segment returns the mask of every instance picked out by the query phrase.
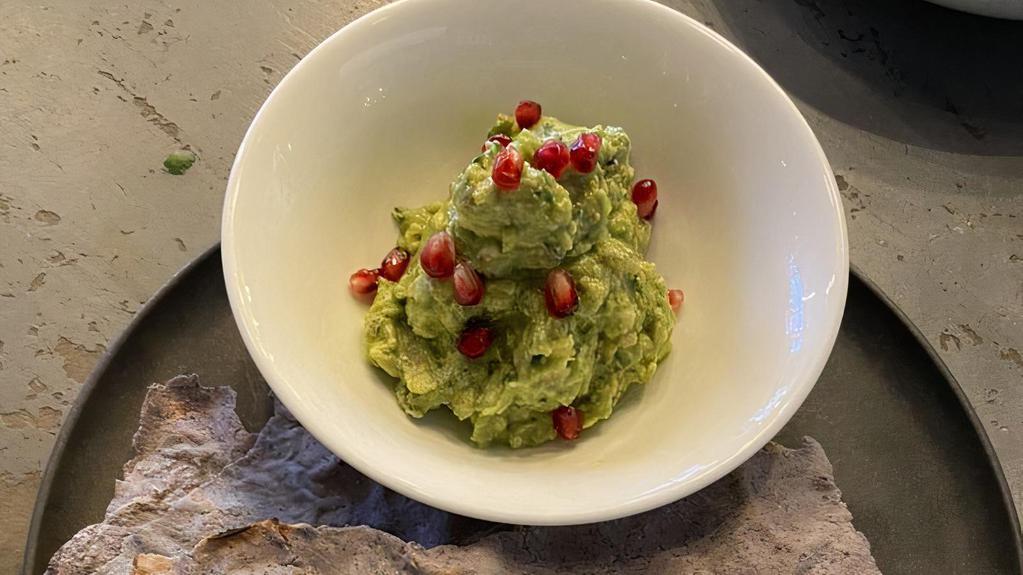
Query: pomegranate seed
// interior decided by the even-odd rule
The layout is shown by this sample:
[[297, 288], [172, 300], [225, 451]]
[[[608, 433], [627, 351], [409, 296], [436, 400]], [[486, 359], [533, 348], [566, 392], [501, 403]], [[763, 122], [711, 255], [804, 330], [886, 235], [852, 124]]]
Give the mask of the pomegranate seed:
[[574, 168], [581, 173], [590, 173], [595, 167], [598, 160], [598, 154], [602, 143], [600, 136], [594, 133], [588, 132], [580, 135], [572, 145], [570, 149], [570, 156], [571, 162]]
[[639, 217], [648, 220], [653, 216], [657, 206], [658, 200], [657, 195], [658, 191], [656, 182], [651, 179], [643, 179], [636, 182], [632, 189], [631, 195], [632, 201], [637, 205], [637, 213]]
[[497, 142], [501, 148], [505, 148], [510, 144], [512, 140], [510, 136], [503, 134], [497, 134], [488, 138], [481, 147], [481, 152], [485, 152], [487, 150], [489, 142]]
[[552, 418], [554, 427], [560, 438], [567, 440], [573, 440], [579, 437], [582, 427], [582, 419], [583, 415], [581, 411], [571, 406], [560, 406], [552, 412]]
[[353, 294], [361, 296], [376, 293], [378, 286], [378, 270], [361, 269], [351, 275], [349, 281], [349, 287]]
[[475, 359], [485, 354], [493, 342], [493, 329], [484, 326], [468, 327], [460, 335], [457, 346], [458, 350], [467, 357]]
[[434, 233], [427, 241], [420, 254], [420, 263], [425, 273], [431, 277], [441, 279], [449, 277], [454, 273], [456, 255], [454, 242], [451, 236], [445, 231]]
[[523, 167], [523, 158], [516, 148], [508, 147], [497, 154], [495, 158], [492, 170], [492, 178], [495, 185], [500, 189], [508, 191], [515, 190], [519, 185], [521, 178]]
[[667, 293], [668, 302], [674, 312], [678, 312], [684, 301], [684, 292], [679, 289], [669, 289]]
[[379, 269], [379, 275], [384, 278], [395, 282], [399, 280], [405, 272], [409, 263], [410, 257], [409, 253], [402, 248], [394, 247], [383, 260]]
[[554, 317], [563, 318], [573, 313], [578, 304], [578, 297], [573, 278], [567, 271], [561, 268], [556, 268], [547, 275], [545, 287], [545, 299], [548, 312]]
[[555, 179], [559, 178], [564, 170], [570, 164], [570, 153], [568, 148], [565, 144], [558, 140], [547, 140], [535, 153], [531, 164], [536, 168], [544, 170], [551, 174]]
[[484, 294], [484, 283], [478, 273], [467, 262], [459, 262], [456, 266], [453, 273], [453, 279], [454, 297], [457, 303], [463, 306], [472, 306], [477, 305], [481, 301]]
[[516, 122], [521, 129], [528, 129], [534, 125], [540, 120], [542, 113], [542, 109], [540, 104], [534, 101], [528, 100], [524, 100], [519, 103], [516, 108], [515, 113]]

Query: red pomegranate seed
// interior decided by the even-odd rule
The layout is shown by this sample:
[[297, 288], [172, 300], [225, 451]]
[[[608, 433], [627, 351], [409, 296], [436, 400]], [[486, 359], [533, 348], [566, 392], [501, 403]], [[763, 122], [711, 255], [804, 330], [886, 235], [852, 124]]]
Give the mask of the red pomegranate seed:
[[431, 277], [443, 279], [451, 276], [454, 272], [456, 255], [454, 242], [451, 236], [445, 231], [434, 233], [427, 241], [420, 254], [420, 263], [425, 273]]
[[597, 163], [599, 151], [602, 143], [600, 136], [594, 133], [588, 132], [580, 135], [572, 145], [570, 149], [570, 156], [571, 162], [574, 168], [581, 173], [589, 173], [594, 169]]
[[653, 216], [657, 206], [658, 200], [658, 191], [656, 182], [651, 179], [643, 179], [636, 182], [632, 189], [631, 195], [632, 201], [637, 205], [637, 214], [640, 218], [649, 219]]
[[483, 280], [476, 271], [466, 262], [459, 262], [456, 266], [453, 273], [453, 279], [454, 297], [456, 302], [463, 306], [473, 306], [478, 304], [482, 299], [485, 290]]
[[552, 418], [554, 427], [559, 437], [566, 440], [573, 440], [578, 438], [582, 429], [582, 421], [583, 415], [581, 411], [571, 406], [560, 406], [552, 412]]
[[578, 304], [578, 297], [573, 278], [567, 271], [561, 268], [555, 268], [547, 276], [545, 287], [545, 299], [548, 312], [553, 316], [559, 318], [567, 317], [573, 313]]
[[521, 179], [523, 167], [523, 158], [517, 149], [508, 146], [496, 155], [492, 170], [492, 178], [495, 185], [500, 189], [508, 191], [515, 190], [519, 185]]
[[362, 296], [375, 293], [378, 288], [378, 270], [361, 269], [351, 275], [349, 281], [349, 287], [353, 294]]
[[536, 168], [544, 170], [551, 174], [555, 179], [559, 178], [564, 170], [570, 164], [570, 153], [568, 147], [559, 140], [547, 140], [535, 153], [531, 164]]
[[458, 341], [457, 347], [460, 352], [467, 357], [475, 359], [485, 354], [493, 342], [493, 329], [484, 326], [468, 327], [461, 334]]
[[528, 129], [534, 125], [540, 120], [542, 113], [542, 109], [540, 104], [534, 101], [528, 100], [524, 100], [519, 103], [516, 108], [515, 113], [516, 122], [521, 129]]
[[669, 289], [667, 295], [668, 300], [670, 306], [674, 312], [679, 311], [684, 301], [684, 292], [679, 289]]
[[490, 137], [481, 145], [481, 152], [485, 152], [487, 150], [489, 142], [497, 142], [501, 148], [505, 148], [510, 144], [512, 140], [510, 136], [503, 134], [497, 134]]
[[383, 260], [379, 269], [379, 275], [384, 278], [395, 282], [399, 280], [405, 272], [409, 263], [410, 257], [409, 253], [402, 248], [394, 247]]

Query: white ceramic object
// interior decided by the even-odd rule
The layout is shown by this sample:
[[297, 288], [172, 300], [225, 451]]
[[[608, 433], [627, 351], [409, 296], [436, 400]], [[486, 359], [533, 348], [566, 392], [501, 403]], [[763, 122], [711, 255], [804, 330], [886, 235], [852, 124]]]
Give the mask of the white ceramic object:
[[991, 17], [1007, 19], [1023, 20], [1023, 0], [928, 0], [936, 4], [961, 11]]
[[[575, 524], [610, 519], [647, 510], [689, 495], [726, 474], [755, 453], [786, 423], [816, 382], [836, 338], [846, 296], [848, 265], [844, 216], [832, 172], [811, 130], [784, 92], [752, 60], [714, 32], [670, 9], [646, 0], [477, 1], [406, 0], [368, 14], [323, 42], [287, 75], [259, 111], [238, 152], [229, 180], [223, 219], [223, 259], [230, 302], [248, 349], [274, 391], [309, 431], [344, 460], [378, 482], [422, 502], [463, 515], [518, 524]], [[587, 431], [579, 441], [523, 450], [474, 448], [448, 414], [413, 421], [396, 404], [390, 379], [364, 360], [360, 322], [367, 308], [347, 294], [347, 278], [356, 268], [375, 266], [396, 241], [391, 208], [445, 198], [449, 183], [476, 154], [496, 113], [510, 112], [523, 97], [541, 101], [545, 112], [573, 123], [621, 125], [631, 134], [637, 174], [658, 180], [661, 198], [650, 255], [671, 286], [684, 288], [688, 297], [674, 336], [674, 349], [651, 383], [628, 394], [611, 419]]]

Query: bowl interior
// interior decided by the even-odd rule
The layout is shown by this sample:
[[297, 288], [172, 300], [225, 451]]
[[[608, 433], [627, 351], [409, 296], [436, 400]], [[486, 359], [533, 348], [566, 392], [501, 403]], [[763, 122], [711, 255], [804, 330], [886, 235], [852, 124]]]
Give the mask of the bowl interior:
[[[687, 495], [731, 470], [758, 449], [781, 427], [812, 387], [833, 344], [845, 299], [848, 266], [844, 226], [837, 192], [825, 159], [805, 122], [777, 86], [736, 48], [679, 13], [646, 1], [473, 2], [410, 0], [373, 12], [326, 41], [288, 75], [258, 114], [238, 154], [228, 187], [223, 230], [225, 268], [232, 305], [249, 348], [275, 392], [317, 438], [361, 471], [402, 493], [447, 510], [488, 519], [530, 524], [561, 524], [601, 520], [641, 511]], [[674, 336], [674, 350], [648, 386], [630, 392], [612, 418], [588, 431], [580, 441], [518, 451], [474, 448], [467, 441], [467, 428], [445, 413], [413, 421], [397, 407], [389, 378], [364, 360], [360, 326], [366, 307], [347, 295], [347, 276], [357, 268], [374, 266], [396, 241], [391, 207], [417, 205], [446, 197], [449, 182], [476, 154], [495, 113], [508, 112], [524, 97], [542, 102], [544, 112], [578, 124], [620, 124], [631, 134], [637, 176], [656, 178], [662, 195], [649, 255], [671, 286], [684, 288], [687, 299]]]

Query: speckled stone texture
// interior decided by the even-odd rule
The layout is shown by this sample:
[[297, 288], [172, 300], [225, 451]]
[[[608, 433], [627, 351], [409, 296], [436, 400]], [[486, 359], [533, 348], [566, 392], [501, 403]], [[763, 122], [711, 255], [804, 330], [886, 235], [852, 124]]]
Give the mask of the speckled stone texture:
[[[248, 123], [273, 86], [312, 47], [354, 18], [386, 3], [382, 0], [115, 1], [7, 0], [0, 2], [0, 573], [16, 571], [36, 490], [55, 435], [93, 364], [139, 308], [179, 267], [217, 240], [223, 191], [232, 158]], [[849, 224], [851, 261], [883, 289], [922, 331], [962, 385], [991, 438], [1020, 508], [1023, 479], [1023, 78], [1019, 40], [1023, 25], [960, 14], [916, 0], [663, 0], [668, 5], [706, 24], [740, 46], [765, 68], [794, 99], [820, 140], [838, 176]], [[187, 147], [200, 158], [184, 176], [164, 173], [161, 162], [170, 152]]]
[[821, 446], [808, 437], [797, 450], [770, 444], [732, 474], [687, 499], [638, 516], [593, 525], [553, 528], [502, 526], [451, 515], [403, 497], [367, 479], [323, 448], [281, 406], [254, 440], [233, 414], [234, 392], [225, 387], [204, 388], [193, 375], [150, 387], [134, 443], [137, 455], [128, 463], [103, 522], [83, 529], [54, 555], [47, 571], [52, 575], [155, 573], [552, 573], [764, 573], [853, 574], [878, 573], [867, 540], [854, 528]]

